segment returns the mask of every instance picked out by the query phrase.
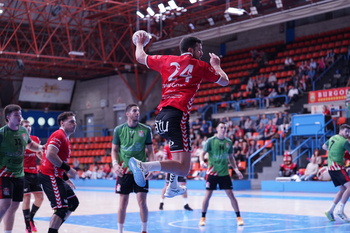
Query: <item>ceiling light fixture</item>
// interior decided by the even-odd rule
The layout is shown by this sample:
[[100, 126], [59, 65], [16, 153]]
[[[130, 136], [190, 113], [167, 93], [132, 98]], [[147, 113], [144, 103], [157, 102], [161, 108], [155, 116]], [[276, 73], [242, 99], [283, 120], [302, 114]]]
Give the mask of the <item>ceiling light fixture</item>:
[[171, 8], [172, 10], [173, 8], [173, 10], [178, 8], [178, 7], [174, 0], [170, 0], [169, 2], [168, 0], [168, 3]]
[[253, 7], [250, 7], [250, 14], [253, 15], [257, 15], [258, 13], [257, 8], [255, 6], [251, 6]]
[[275, 0], [276, 6], [278, 8], [282, 8], [283, 6], [283, 4], [281, 0]]
[[212, 19], [214, 18], [210, 18], [206, 19], [208, 20], [210, 26], [214, 26], [215, 24], [214, 20]]
[[226, 9], [225, 13], [233, 15], [238, 15], [240, 16], [244, 14], [245, 13], [246, 13], [248, 12], [243, 9], [231, 7], [230, 7]]
[[158, 7], [160, 11], [161, 14], [162, 12], [162, 14], [166, 12], [166, 9], [163, 3], [159, 3], [161, 4], [158, 4]]
[[154, 16], [155, 14], [154, 10], [150, 7], [149, 7], [146, 9], [150, 16]]
[[73, 56], [83, 56], [86, 54], [84, 52], [74, 51], [70, 51], [68, 54], [68, 55]]

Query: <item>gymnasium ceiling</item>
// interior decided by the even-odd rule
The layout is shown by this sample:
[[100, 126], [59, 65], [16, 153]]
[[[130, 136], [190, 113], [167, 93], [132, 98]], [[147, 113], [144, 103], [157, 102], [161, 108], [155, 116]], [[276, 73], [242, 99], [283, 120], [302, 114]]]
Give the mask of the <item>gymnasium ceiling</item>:
[[[283, 8], [277, 8], [274, 0], [202, 0], [192, 4], [187, 0], [175, 0], [178, 6], [184, 8], [187, 12], [169, 12], [162, 24], [153, 18], [142, 20], [136, 14], [137, 9], [146, 14], [146, 8], [149, 6], [157, 12], [158, 4], [162, 2], [167, 6], [167, 1], [142, 0], [6, 0], [1, 1], [3, 12], [0, 16], [0, 79], [22, 78], [26, 76], [49, 78], [56, 78], [60, 76], [66, 79], [83, 80], [119, 74], [126, 72], [138, 72], [141, 68], [135, 68], [134, 47], [130, 41], [133, 32], [138, 29], [143, 29], [153, 33], [153, 38], [147, 50], [161, 52], [160, 49], [173, 48], [177, 45], [177, 41], [180, 36], [190, 33], [204, 35], [207, 31], [236, 24], [242, 22], [257, 19], [262, 19], [267, 15], [272, 15], [289, 11], [294, 8], [300, 7], [315, 6], [324, 2], [331, 2], [326, 0], [282, 0]], [[229, 6], [245, 9], [247, 13], [241, 16], [232, 15], [229, 22], [224, 16], [224, 12]], [[253, 4], [257, 7], [259, 14], [252, 16], [250, 8]], [[211, 38], [207, 36], [206, 40], [217, 41], [215, 33]], [[81, 52], [83, 56], [71, 55], [71, 51]], [[212, 18], [215, 23], [213, 26], [209, 25], [208, 18]], [[189, 27], [190, 22], [194, 25], [195, 29]], [[264, 24], [258, 24], [259, 28]], [[334, 2], [345, 0], [335, 0]]]

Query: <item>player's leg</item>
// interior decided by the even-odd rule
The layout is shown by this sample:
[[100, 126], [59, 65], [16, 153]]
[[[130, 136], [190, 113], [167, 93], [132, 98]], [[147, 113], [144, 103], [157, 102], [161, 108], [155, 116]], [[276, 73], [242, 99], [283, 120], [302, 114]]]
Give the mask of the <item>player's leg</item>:
[[348, 182], [344, 184], [343, 189], [345, 189], [342, 195], [339, 206], [339, 211], [338, 209], [337, 215], [344, 221], [348, 222], [350, 221], [344, 212], [344, 208], [349, 198], [350, 194], [350, 182]]
[[[26, 228], [29, 232], [31, 231], [30, 220], [30, 205], [31, 193], [29, 192], [27, 193], [24, 193], [22, 205], [22, 210], [25, 222]], [[26, 188], [25, 191], [26, 192]]]
[[165, 197], [164, 195], [165, 195], [166, 188], [167, 188], [170, 176], [170, 175], [171, 174], [167, 173], [165, 178], [166, 180], [165, 184], [161, 192], [161, 199], [160, 201], [159, 210], [163, 210]]
[[147, 232], [148, 213], [147, 198], [147, 193], [145, 192], [138, 192], [136, 195], [136, 196], [140, 210], [140, 215], [142, 226], [142, 232]]
[[4, 216], [4, 231], [12, 231], [14, 223], [15, 218], [15, 214], [19, 206], [20, 202], [16, 201], [12, 201], [12, 202], [5, 215]]
[[[186, 192], [181, 196], [183, 197], [184, 209], [189, 211], [193, 211], [193, 209], [189, 206], [188, 201], [188, 192], [186, 188]], [[179, 178], [178, 176], [178, 181], [181, 186], [186, 186], [187, 182], [186, 181], [186, 177], [184, 177], [180, 176]]]
[[226, 194], [230, 200], [231, 205], [234, 210], [236, 214], [237, 225], [240, 226], [244, 225], [244, 223], [241, 217], [239, 207], [237, 200], [234, 195], [233, 190], [232, 180], [231, 180], [230, 176], [227, 175], [220, 178], [219, 183], [219, 188], [225, 191]]
[[0, 222], [2, 222], [2, 220], [4, 217], [4, 216], [10, 207], [12, 203], [13, 195], [14, 184], [13, 183], [11, 180], [13, 178], [4, 177], [0, 177], [0, 188], [2, 191], [1, 195], [0, 196]]
[[202, 213], [201, 218], [199, 224], [201, 226], [205, 226], [206, 222], [206, 215], [208, 208], [210, 199], [214, 190], [211, 190], [207, 189], [205, 193], [205, 194], [202, 204]]
[[24, 184], [24, 179], [22, 178], [13, 178], [12, 180], [13, 184], [12, 201], [10, 206], [7, 211], [7, 212], [4, 217], [4, 230], [7, 231], [12, 231], [14, 223], [15, 218], [15, 214], [19, 206], [20, 202], [24, 201], [23, 200]]
[[124, 224], [126, 216], [126, 210], [128, 205], [129, 199], [129, 194], [120, 194], [119, 200], [118, 215], [118, 232], [121, 233], [123, 232]]

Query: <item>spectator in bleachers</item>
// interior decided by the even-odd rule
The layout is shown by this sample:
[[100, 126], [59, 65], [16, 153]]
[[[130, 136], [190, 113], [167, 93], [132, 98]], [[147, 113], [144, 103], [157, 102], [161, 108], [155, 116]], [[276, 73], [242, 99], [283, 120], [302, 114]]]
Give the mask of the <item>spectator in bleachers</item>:
[[312, 158], [311, 156], [310, 161], [307, 165], [303, 175], [300, 178], [300, 180], [305, 181], [311, 181], [316, 177], [318, 170], [319, 167], [317, 163], [316, 164], [316, 160], [313, 156]]
[[73, 163], [73, 167], [75, 170], [79, 170], [80, 168], [80, 163], [78, 159], [76, 158], [74, 158]]
[[297, 101], [299, 97], [299, 93], [298, 89], [294, 86], [292, 86], [294, 85], [290, 86], [288, 93], [289, 101], [288, 103], [292, 103]]
[[262, 74], [258, 77], [257, 82], [258, 88], [263, 91], [266, 87], [266, 83], [267, 81], [266, 77]]
[[235, 131], [234, 138], [236, 140], [242, 139], [244, 138], [244, 134], [245, 134], [243, 129], [238, 126], [240, 125], [236, 125], [235, 127]]
[[326, 66], [325, 59], [326, 58], [322, 57], [318, 59], [317, 72], [317, 73], [321, 73], [325, 70]]
[[268, 84], [272, 84], [270, 83], [272, 82], [276, 83], [277, 82], [277, 78], [275, 74], [272, 72], [270, 72], [268, 79]]
[[312, 69], [317, 70], [317, 65], [316, 61], [312, 58], [311, 58], [309, 63], [309, 67], [314, 68]]
[[275, 124], [277, 126], [278, 130], [282, 124], [283, 126], [284, 121], [284, 117], [285, 117], [282, 112], [278, 112], [277, 114], [277, 118]]
[[265, 140], [269, 140], [275, 137], [276, 137], [277, 133], [277, 129], [275, 125], [273, 125], [272, 120], [269, 120], [267, 125], [265, 127], [264, 131], [264, 135], [262, 139]]
[[261, 119], [261, 121], [265, 127], [267, 125], [269, 120], [266, 115], [267, 114], [262, 114]]
[[333, 73], [332, 86], [335, 87], [340, 87], [340, 80], [342, 75], [341, 74], [340, 70], [338, 69], [336, 69], [334, 75]]
[[259, 138], [262, 138], [264, 136], [265, 124], [264, 126], [263, 122], [260, 121], [259, 125], [256, 127], [256, 132], [260, 133], [259, 134]]
[[244, 129], [245, 133], [250, 133], [254, 132], [254, 127], [253, 122], [249, 116], [247, 116], [244, 123]]
[[200, 130], [202, 134], [202, 135], [206, 135], [208, 134], [209, 124], [206, 120], [202, 120], [202, 124], [201, 125]]
[[287, 93], [288, 89], [288, 85], [286, 80], [284, 79], [278, 82], [278, 93], [281, 95], [283, 95]]
[[[307, 73], [307, 77], [310, 84], [312, 84], [313, 81], [315, 77], [316, 73], [316, 69], [314, 69], [314, 68], [310, 66]], [[304, 89], [306, 89], [305, 87]]]
[[331, 113], [327, 105], [323, 105], [322, 109], [322, 113], [325, 115], [331, 115]]
[[247, 158], [254, 153], [259, 149], [259, 147], [257, 143], [256, 139], [253, 139], [249, 140], [248, 152], [247, 150], [246, 156]]
[[329, 49], [327, 52], [326, 58], [325, 59], [327, 68], [328, 67], [334, 63], [335, 58], [335, 54], [333, 50], [334, 49]]
[[255, 78], [251, 77], [248, 79], [248, 81], [246, 87], [246, 91], [249, 91], [247, 92], [251, 91], [252, 93], [255, 83]]
[[313, 158], [314, 158], [317, 165], [318, 163], [318, 166], [322, 166], [322, 158], [319, 153], [320, 153], [319, 149], [314, 149], [314, 152], [312, 156], [310, 157]]
[[294, 66], [295, 64], [292, 58], [293, 57], [286, 57], [284, 62], [284, 66], [285, 70], [290, 70], [294, 69]]
[[280, 130], [286, 132], [287, 132], [290, 125], [291, 119], [292, 117], [290, 113], [289, 115], [289, 111], [287, 109], [285, 110], [284, 111], [284, 120], [282, 125], [280, 125], [278, 130]]
[[255, 124], [255, 128], [257, 128], [260, 123], [261, 119], [261, 115], [259, 113], [256, 117]]
[[270, 107], [270, 103], [274, 105], [276, 104], [276, 98], [272, 98], [275, 97], [278, 95], [277, 90], [276, 88], [269, 88], [268, 90], [270, 91], [265, 99], [266, 105], [265, 103], [267, 109], [268, 108]]
[[208, 127], [208, 132], [206, 136], [209, 138], [210, 137], [214, 136], [215, 132], [214, 133], [214, 128], [211, 126]]
[[244, 130], [245, 120], [246, 120], [244, 116], [241, 116], [238, 124], [239, 127]]
[[200, 119], [198, 118], [196, 119], [191, 123], [191, 127], [193, 130], [195, 134], [199, 134], [200, 133], [201, 123]]

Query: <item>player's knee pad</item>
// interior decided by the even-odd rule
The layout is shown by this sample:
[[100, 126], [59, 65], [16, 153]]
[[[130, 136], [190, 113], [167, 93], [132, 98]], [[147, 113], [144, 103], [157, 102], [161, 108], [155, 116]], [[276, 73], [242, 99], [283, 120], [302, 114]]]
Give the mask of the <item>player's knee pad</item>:
[[65, 219], [66, 215], [68, 211], [68, 208], [57, 208], [59, 209], [55, 209], [54, 214], [61, 218], [63, 222]]
[[73, 197], [68, 200], [69, 205], [68, 210], [73, 212], [74, 211], [75, 211], [79, 204], [79, 201], [77, 197], [75, 196]]

